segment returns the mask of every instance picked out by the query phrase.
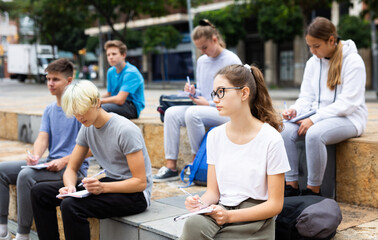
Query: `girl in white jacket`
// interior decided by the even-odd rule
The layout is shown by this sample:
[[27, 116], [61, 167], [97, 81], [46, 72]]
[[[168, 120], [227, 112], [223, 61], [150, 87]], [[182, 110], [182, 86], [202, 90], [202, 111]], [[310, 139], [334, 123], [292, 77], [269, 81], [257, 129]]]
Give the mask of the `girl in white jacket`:
[[306, 189], [302, 190], [301, 195], [320, 195], [320, 190], [327, 162], [327, 156], [326, 145], [338, 143], [352, 137], [360, 136], [365, 129], [367, 118], [367, 109], [365, 103], [365, 92], [366, 74], [364, 62], [359, 55], [355, 44], [352, 40], [340, 41], [337, 35], [336, 28], [329, 19], [318, 17], [307, 27], [306, 41], [313, 55], [308, 61], [306, 65], [299, 98], [289, 109], [283, 112], [284, 119], [289, 120], [313, 110], [313, 115], [293, 123], [288, 121], [284, 123], [284, 129], [282, 133], [290, 164], [292, 170], [285, 174], [286, 183], [285, 196], [294, 196], [299, 194], [298, 177], [298, 158], [295, 144], [297, 140], [305, 140], [308, 177]]

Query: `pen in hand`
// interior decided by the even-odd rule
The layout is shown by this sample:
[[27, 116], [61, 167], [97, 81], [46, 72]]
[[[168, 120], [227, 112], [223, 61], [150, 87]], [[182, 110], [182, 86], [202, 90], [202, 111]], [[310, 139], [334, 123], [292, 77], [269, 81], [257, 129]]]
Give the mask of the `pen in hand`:
[[[285, 113], [288, 114], [288, 110], [287, 105], [285, 100], [284, 103]], [[289, 115], [286, 117], [289, 119], [291, 119], [291, 116]]]
[[[184, 193], [189, 196], [194, 197], [193, 195], [182, 188], [180, 187], [179, 189]], [[198, 200], [199, 204], [200, 202], [203, 206], [205, 204], [202, 202], [200, 198]]]
[[191, 92], [191, 88], [190, 79], [188, 75], [187, 77], [187, 81], [189, 88], [189, 92]]
[[[106, 172], [106, 170], [105, 169], [101, 171], [90, 177], [91, 178], [93, 178], [102, 174]], [[82, 186], [83, 185], [82, 181], [79, 185], [78, 183], [78, 186]]]
[[35, 158], [27, 148], [26, 152], [27, 150], [27, 153], [31, 159], [35, 160]]
[[27, 163], [27, 165], [31, 164], [29, 165], [34, 165], [38, 162], [37, 161], [36, 157], [32, 154], [31, 153], [28, 149], [26, 151], [28, 155], [32, 160], [32, 161]]

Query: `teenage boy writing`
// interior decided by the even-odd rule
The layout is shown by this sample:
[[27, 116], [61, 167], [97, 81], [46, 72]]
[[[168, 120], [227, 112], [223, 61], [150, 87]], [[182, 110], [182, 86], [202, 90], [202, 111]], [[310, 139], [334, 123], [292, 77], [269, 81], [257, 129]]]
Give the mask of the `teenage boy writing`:
[[[8, 230], [9, 186], [11, 184], [17, 184], [17, 220], [18, 226], [15, 240], [30, 239], [29, 235], [33, 217], [30, 199], [30, 192], [33, 185], [39, 182], [54, 181], [61, 180], [66, 166], [70, 158], [70, 155], [75, 145], [75, 140], [82, 124], [75, 119], [66, 117], [61, 106], [61, 98], [65, 89], [72, 81], [74, 66], [68, 59], [59, 59], [49, 64], [45, 70], [47, 73], [47, 86], [51, 94], [56, 97], [56, 101], [46, 107], [42, 116], [42, 120], [39, 133], [33, 145], [33, 154], [28, 154], [25, 160], [0, 163], [0, 240], [10, 240], [11, 238]], [[78, 167], [77, 177], [82, 177], [86, 176], [88, 166], [88, 162], [86, 161]], [[26, 165], [35, 165], [38, 163], [46, 163], [47, 169], [38, 170], [30, 168], [20, 168]], [[47, 159], [41, 159], [41, 157], [48, 148], [49, 154]]]
[[[116, 114], [108, 113], [101, 108], [100, 95], [95, 85], [89, 81], [84, 80], [70, 84], [63, 97], [62, 105], [65, 112], [69, 117], [73, 115], [84, 125], [79, 132], [71, 158], [63, 177], [63, 182], [45, 183], [40, 183], [33, 187], [31, 195], [33, 209], [39, 240], [50, 240], [59, 239], [55, 208], [60, 205], [64, 227], [65, 239], [90, 240], [89, 224], [86, 218], [97, 218], [102, 219], [112, 217], [119, 217], [143, 212], [149, 204], [152, 187], [151, 164], [140, 129], [129, 120]], [[90, 147], [97, 162], [106, 170], [106, 177], [99, 180], [95, 178], [85, 178], [81, 181], [77, 180], [76, 173]], [[67, 197], [62, 200], [55, 198], [57, 194], [72, 193], [85, 188], [92, 194], [84, 198], [75, 198]], [[83, 182], [83, 187], [78, 187], [79, 182]]]
[[108, 112], [113, 112], [130, 119], [134, 119], [139, 117], [140, 113], [145, 107], [144, 88], [144, 80], [140, 72], [136, 67], [125, 60], [127, 53], [127, 46], [120, 41], [116, 40], [106, 41], [104, 48], [105, 48], [108, 62], [111, 67], [107, 73], [107, 92], [102, 97], [101, 103], [104, 110]]

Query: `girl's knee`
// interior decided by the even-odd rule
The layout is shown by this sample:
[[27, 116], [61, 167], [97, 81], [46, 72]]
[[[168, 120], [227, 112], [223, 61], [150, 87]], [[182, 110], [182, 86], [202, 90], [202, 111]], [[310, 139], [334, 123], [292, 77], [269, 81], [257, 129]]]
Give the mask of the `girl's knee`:
[[200, 119], [200, 118], [197, 112], [196, 107], [195, 105], [194, 107], [190, 107], [186, 110], [185, 115], [185, 120], [187, 123], [197, 119], [197, 120]]
[[306, 143], [316, 143], [321, 142], [321, 135], [322, 133], [318, 131], [314, 131], [314, 129], [309, 128], [306, 134], [305, 139]]

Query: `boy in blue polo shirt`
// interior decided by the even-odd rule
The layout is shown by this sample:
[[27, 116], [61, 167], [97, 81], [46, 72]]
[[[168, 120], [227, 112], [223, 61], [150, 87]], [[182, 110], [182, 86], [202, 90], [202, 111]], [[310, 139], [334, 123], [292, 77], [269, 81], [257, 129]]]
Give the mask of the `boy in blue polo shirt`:
[[127, 53], [127, 46], [119, 40], [112, 40], [106, 42], [104, 47], [106, 51], [108, 63], [112, 66], [107, 73], [107, 92], [102, 97], [102, 108], [108, 112], [113, 112], [130, 119], [134, 119], [139, 117], [140, 113], [145, 107], [144, 88], [144, 80], [140, 72], [136, 67], [125, 60]]

